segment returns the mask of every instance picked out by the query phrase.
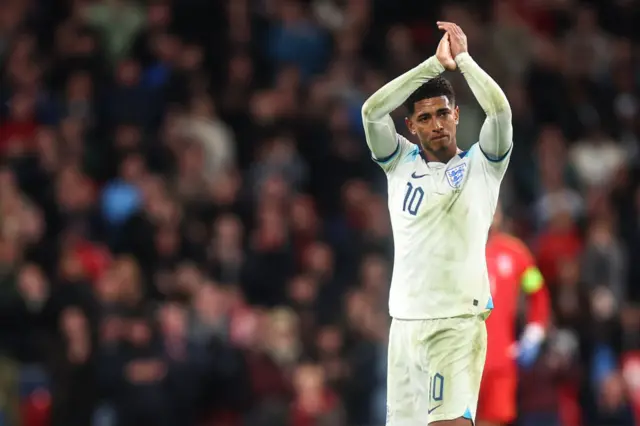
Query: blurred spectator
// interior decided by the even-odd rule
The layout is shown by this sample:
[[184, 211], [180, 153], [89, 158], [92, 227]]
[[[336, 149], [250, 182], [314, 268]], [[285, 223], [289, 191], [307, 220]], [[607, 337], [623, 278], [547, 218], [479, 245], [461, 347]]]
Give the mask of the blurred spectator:
[[592, 310], [597, 320], [610, 320], [621, 307], [625, 298], [626, 272], [626, 260], [620, 244], [616, 240], [609, 223], [605, 220], [593, 221], [588, 232], [588, 241], [583, 254], [583, 267], [582, 274], [584, 283], [587, 287], [587, 291], [592, 295]]
[[293, 404], [291, 416], [291, 424], [295, 426], [315, 425], [336, 425], [340, 426], [345, 424], [342, 414], [340, 404], [335, 394], [326, 388], [325, 379], [322, 368], [317, 365], [303, 363], [297, 367], [294, 378], [294, 384], [296, 391], [296, 397]]
[[271, 12], [275, 14], [274, 21], [269, 36], [269, 54], [277, 66], [288, 63], [292, 63], [299, 67], [306, 77], [322, 71], [326, 64], [329, 40], [323, 28], [315, 24], [310, 18], [304, 5], [296, 1], [286, 1], [274, 3], [276, 10]]
[[222, 172], [232, 169], [235, 165], [235, 157], [233, 136], [229, 128], [216, 117], [214, 106], [210, 98], [201, 95], [193, 98], [190, 107], [190, 114], [180, 122], [178, 132], [182, 137], [193, 140], [203, 146], [201, 156], [205, 163], [200, 171], [205, 179], [214, 179]]
[[96, 404], [97, 393], [93, 360], [94, 350], [88, 322], [83, 312], [78, 308], [71, 306], [64, 309], [60, 315], [60, 330], [63, 338], [52, 348], [51, 353], [52, 388], [51, 393], [53, 397], [52, 404], [52, 425], [85, 425], [90, 423]]
[[104, 2], [90, 3], [84, 5], [76, 6], [81, 8], [80, 12], [83, 16], [87, 23], [100, 31], [106, 47], [107, 52], [112, 60], [116, 60], [128, 52], [135, 36], [141, 28], [144, 23], [144, 15], [135, 2], [131, 2], [124, 0], [112, 0]]
[[520, 414], [520, 424], [527, 426], [558, 426], [564, 424], [572, 424], [570, 419], [563, 419], [562, 400], [562, 391], [570, 384], [575, 386], [578, 382], [580, 371], [573, 362], [576, 356], [577, 342], [574, 335], [570, 332], [565, 330], [558, 330], [555, 336], [550, 339], [546, 350], [534, 366], [522, 373], [521, 377]]

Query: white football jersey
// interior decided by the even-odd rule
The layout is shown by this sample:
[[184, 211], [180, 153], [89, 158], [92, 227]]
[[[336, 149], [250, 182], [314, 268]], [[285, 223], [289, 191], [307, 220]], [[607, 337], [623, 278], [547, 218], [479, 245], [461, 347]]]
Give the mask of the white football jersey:
[[400, 319], [436, 319], [479, 314], [493, 307], [485, 258], [485, 245], [497, 203], [500, 185], [508, 164], [511, 151], [500, 161], [489, 161], [476, 143], [468, 151], [458, 154], [446, 164], [423, 160], [418, 147], [398, 134], [398, 149], [387, 161], [377, 161], [386, 173], [388, 181], [388, 203], [394, 238], [395, 256], [389, 302], [390, 316]]

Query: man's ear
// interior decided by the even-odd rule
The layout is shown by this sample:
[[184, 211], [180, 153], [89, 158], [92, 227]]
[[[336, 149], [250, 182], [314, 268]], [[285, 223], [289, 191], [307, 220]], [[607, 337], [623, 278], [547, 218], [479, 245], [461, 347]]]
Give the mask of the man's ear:
[[455, 106], [454, 111], [454, 116], [456, 124], [460, 123], [459, 122], [459, 107], [457, 106]]
[[411, 134], [416, 134], [416, 129], [415, 131], [414, 123], [407, 117], [405, 117], [405, 123], [407, 127]]

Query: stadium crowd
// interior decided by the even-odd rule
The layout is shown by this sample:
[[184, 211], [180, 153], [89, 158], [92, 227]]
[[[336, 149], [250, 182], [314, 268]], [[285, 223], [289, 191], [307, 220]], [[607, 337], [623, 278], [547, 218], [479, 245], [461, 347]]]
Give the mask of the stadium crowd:
[[[511, 231], [529, 243], [552, 295], [553, 322], [543, 354], [532, 368], [521, 371], [520, 424], [530, 426], [629, 426], [639, 424], [640, 372], [640, 69], [637, 25], [640, 9], [636, 2], [621, 0], [488, 0], [471, 2], [386, 0], [3, 0], [0, 9], [0, 426], [241, 426], [364, 426], [384, 424], [388, 286], [394, 249], [385, 198], [385, 177], [369, 158], [359, 113], [364, 99], [385, 82], [433, 54], [439, 37], [435, 20], [457, 21], [469, 36], [471, 54], [505, 88], [514, 113], [515, 148], [502, 196]], [[459, 75], [451, 74], [461, 110], [459, 145], [474, 144], [484, 116]]]

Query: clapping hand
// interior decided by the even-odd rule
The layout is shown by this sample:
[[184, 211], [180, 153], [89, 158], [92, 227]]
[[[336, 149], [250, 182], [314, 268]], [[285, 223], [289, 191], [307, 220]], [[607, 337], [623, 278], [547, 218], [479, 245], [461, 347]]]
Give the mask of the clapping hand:
[[439, 29], [445, 31], [445, 36], [448, 36], [448, 44], [450, 48], [450, 54], [454, 60], [459, 54], [463, 53], [468, 52], [467, 38], [465, 34], [459, 26], [453, 23], [447, 22], [442, 22], [438, 21], [437, 24]]
[[457, 65], [452, 54], [449, 41], [449, 34], [445, 33], [442, 38], [437, 48], [436, 55], [437, 58], [444, 68], [449, 71], [453, 71], [456, 69]]

